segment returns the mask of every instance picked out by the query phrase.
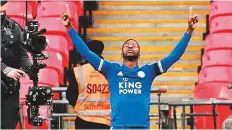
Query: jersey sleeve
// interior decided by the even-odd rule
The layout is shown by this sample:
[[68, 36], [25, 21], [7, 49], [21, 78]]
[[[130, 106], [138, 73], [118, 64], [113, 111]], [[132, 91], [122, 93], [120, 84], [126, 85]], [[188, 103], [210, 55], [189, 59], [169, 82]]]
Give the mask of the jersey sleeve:
[[113, 67], [113, 63], [110, 62], [106, 60], [101, 59], [98, 69], [98, 71], [102, 73], [103, 75], [108, 76], [108, 75], [111, 69], [112, 71]]
[[89, 49], [82, 39], [81, 39], [77, 33], [74, 29], [72, 29], [68, 31], [69, 35], [70, 36], [73, 43], [75, 47], [75, 48], [81, 55], [82, 56], [97, 70], [98, 70], [100, 64], [101, 58], [91, 51]]
[[149, 69], [148, 72], [150, 72], [151, 79], [153, 80], [155, 77], [160, 75], [161, 73], [162, 75], [162, 69], [160, 65], [161, 65], [160, 62], [155, 62], [157, 63], [153, 63], [148, 65]]
[[73, 29], [69, 30], [68, 32], [75, 47], [75, 48], [81, 55], [82, 56], [94, 67], [94, 69], [98, 71], [104, 73], [102, 74], [107, 74], [108, 71], [110, 67], [108, 67], [112, 64], [111, 63], [105, 60], [104, 60], [91, 51], [84, 42], [79, 36], [75, 30]]
[[171, 53], [166, 57], [165, 58], [158, 62], [158, 67], [160, 71], [160, 73], [164, 73], [167, 72], [167, 71], [173, 64], [179, 60], [184, 53], [187, 47], [191, 37], [191, 35], [187, 33], [185, 33], [181, 40], [179, 42]]
[[149, 64], [149, 69], [150, 67], [149, 71], [152, 73], [150, 74], [152, 79], [153, 79], [157, 76], [162, 74], [163, 73], [167, 72], [168, 68], [169, 68], [177, 61], [178, 61], [185, 51], [189, 42], [189, 41], [191, 37], [191, 35], [187, 33], [186, 32], [180, 41], [174, 49], [169, 55], [169, 56], [166, 57], [160, 61], [159, 61], [156, 63]]

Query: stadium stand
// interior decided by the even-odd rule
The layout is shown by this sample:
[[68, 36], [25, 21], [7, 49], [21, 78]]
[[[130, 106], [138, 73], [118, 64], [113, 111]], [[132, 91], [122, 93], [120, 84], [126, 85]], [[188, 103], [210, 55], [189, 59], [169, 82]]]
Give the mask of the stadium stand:
[[219, 32], [223, 33], [226, 32], [230, 32], [232, 31], [232, 27], [227, 25], [230, 25], [232, 22], [232, 15], [228, 16], [223, 16], [219, 17], [219, 16], [214, 18], [211, 22], [210, 31], [211, 33], [215, 33]]
[[[24, 1], [14, 1], [12, 0], [8, 2], [8, 6], [10, 7], [7, 12], [7, 15], [11, 18], [12, 18], [16, 21], [24, 28], [25, 28], [26, 14], [26, 2]], [[38, 2], [36, 1], [29, 1], [28, 4], [27, 16], [28, 20], [31, 20], [37, 16], [37, 10]]]
[[[230, 26], [229, 26], [232, 22], [231, 18], [232, 14], [231, 6], [232, 2], [230, 1], [213, 1], [211, 5], [210, 12], [209, 20], [210, 34], [206, 38], [205, 43], [204, 54], [202, 58], [202, 68], [199, 74], [199, 82], [197, 86], [195, 86], [194, 93], [194, 99], [204, 99], [208, 100], [212, 99], [231, 100], [232, 98], [231, 96], [232, 90], [228, 89], [228, 85], [232, 83], [232, 67], [231, 69], [232, 63], [231, 61], [232, 57], [231, 53], [232, 51], [231, 45], [232, 41], [231, 35], [232, 31]], [[216, 109], [218, 116], [216, 117], [217, 127], [216, 129], [221, 129], [223, 121], [232, 114], [232, 112], [229, 106], [224, 106], [216, 105]], [[209, 116], [204, 116], [200, 117], [194, 117], [195, 123], [195, 129], [213, 129], [214, 127], [213, 122], [213, 118]], [[202, 113], [207, 112], [212, 112], [212, 106], [200, 106], [198, 107], [194, 107], [194, 112]]]
[[64, 75], [64, 70], [63, 70], [64, 68], [62, 64], [62, 58], [60, 54], [55, 52], [49, 52], [49, 56], [50, 56], [48, 60], [43, 60], [45, 61], [41, 62], [46, 64], [46, 68], [54, 69], [58, 74], [59, 78], [58, 79], [59, 84], [62, 84], [63, 83]]
[[230, 66], [214, 66], [212, 67], [206, 67], [203, 69], [201, 71], [199, 75], [199, 83], [213, 82], [217, 81], [218, 82], [231, 82], [232, 80], [232, 67]]
[[[46, 31], [46, 35], [52, 35], [64, 37], [67, 40], [68, 44], [68, 51], [69, 51], [73, 49], [73, 45], [71, 41], [70, 37], [69, 37], [65, 27], [63, 25], [61, 21], [60, 22], [60, 18], [56, 17], [58, 18], [46, 17], [40, 17], [42, 18], [37, 18], [38, 22], [39, 20], [40, 25], [40, 29], [45, 28], [46, 28], [47, 32]], [[53, 24], [48, 24], [51, 23]]]
[[[211, 33], [207, 36], [205, 40], [205, 44], [204, 48], [205, 52], [210, 50], [225, 49], [232, 49], [232, 45], [231, 42], [232, 38], [232, 34], [229, 32], [225, 32], [227, 33]], [[221, 40], [222, 39], [224, 40]]]
[[66, 39], [64, 37], [53, 35], [43, 35], [47, 38], [48, 42], [48, 47], [45, 51], [51, 52], [55, 52], [60, 54], [62, 58], [61, 58], [62, 60], [61, 61], [63, 62], [63, 66], [66, 67], [68, 67], [69, 63], [69, 53], [67, 48], [68, 44]]
[[[38, 13], [37, 18], [47, 17], [52, 18], [60, 18], [60, 15], [66, 11], [66, 3], [71, 11], [72, 10], [71, 16], [73, 20], [72, 24], [74, 27], [74, 28], [78, 30], [78, 10], [76, 5], [71, 2], [64, 2], [60, 1], [52, 2], [43, 1], [39, 4], [38, 9]], [[56, 8], [53, 8], [54, 7]]]
[[210, 12], [209, 23], [211, 23], [214, 18], [224, 16], [230, 16], [232, 15], [232, 11], [231, 8], [232, 2], [230, 1], [222, 2], [224, 1], [214, 1], [213, 3], [212, 1], [210, 8]]
[[204, 67], [215, 66], [232, 66], [232, 58], [229, 57], [232, 57], [232, 50], [230, 49], [220, 49], [218, 50], [213, 50], [204, 52], [203, 58], [202, 59], [203, 63], [202, 66], [204, 70]]
[[84, 14], [84, 1], [80, 0], [76, 1], [64, 0], [60, 1], [54, 0], [39, 0], [43, 3], [44, 2], [53, 2], [58, 3], [56, 2], [60, 3], [59, 2], [63, 3], [67, 3], [72, 4], [73, 2], [76, 6], [77, 10], [76, 14], [77, 12], [78, 16], [83, 16]]

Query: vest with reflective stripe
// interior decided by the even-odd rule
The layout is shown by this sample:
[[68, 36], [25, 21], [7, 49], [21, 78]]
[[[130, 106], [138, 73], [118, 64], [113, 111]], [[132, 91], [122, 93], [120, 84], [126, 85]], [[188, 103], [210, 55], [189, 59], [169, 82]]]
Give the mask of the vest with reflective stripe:
[[74, 68], [74, 71], [75, 75], [78, 85], [79, 95], [76, 104], [74, 108], [77, 115], [78, 116], [84, 120], [91, 122], [105, 124], [110, 126], [110, 113], [111, 113], [109, 97], [110, 98], [108, 83], [104, 76], [100, 73], [94, 70], [94, 68], [89, 64], [85, 64], [85, 65], [77, 67]]

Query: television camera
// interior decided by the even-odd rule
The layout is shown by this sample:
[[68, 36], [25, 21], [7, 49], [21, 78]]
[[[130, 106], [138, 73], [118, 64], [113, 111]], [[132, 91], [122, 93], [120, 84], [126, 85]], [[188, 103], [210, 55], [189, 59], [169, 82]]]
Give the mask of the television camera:
[[46, 41], [46, 37], [40, 35], [46, 32], [46, 29], [41, 29], [39, 32], [39, 25], [38, 21], [28, 21], [27, 24], [23, 37], [24, 48], [31, 54], [33, 62], [33, 65], [23, 70], [29, 75], [29, 76], [32, 81], [33, 79], [33, 86], [29, 88], [28, 94], [26, 96], [26, 104], [28, 107], [27, 111], [28, 115], [28, 123], [33, 125], [34, 126], [41, 126], [43, 121], [42, 117], [39, 116], [39, 106], [42, 105], [47, 105], [52, 106], [52, 98], [51, 89], [50, 87], [42, 86], [38, 86], [38, 76], [39, 70], [45, 68], [47, 64], [41, 64], [40, 61], [48, 59], [49, 57], [44, 54], [43, 52], [49, 44]]

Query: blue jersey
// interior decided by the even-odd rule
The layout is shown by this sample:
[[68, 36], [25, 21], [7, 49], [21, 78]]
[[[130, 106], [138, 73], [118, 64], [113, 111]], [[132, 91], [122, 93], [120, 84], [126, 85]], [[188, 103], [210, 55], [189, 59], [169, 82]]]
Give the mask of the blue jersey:
[[150, 105], [150, 93], [151, 87], [153, 80], [160, 72], [155, 69], [157, 65], [156, 63], [148, 65], [145, 65], [141, 67], [137, 66], [132, 69], [124, 65], [120, 65], [116, 63], [111, 63], [105, 60], [101, 60], [102, 67], [98, 69], [106, 76], [109, 83], [110, 93], [110, 100], [111, 104], [112, 112], [111, 116], [112, 126], [116, 127], [125, 126], [138, 126], [149, 127], [149, 123], [150, 123], [149, 119]]
[[174, 49], [170, 54], [170, 55], [166, 57], [160, 61], [156, 63], [145, 65], [141, 67], [137, 66], [131, 69], [124, 65], [120, 65], [116, 63], [112, 63], [108, 61], [102, 59], [88, 49], [88, 48], [75, 31], [76, 30], [72, 29], [68, 32], [77, 50], [95, 69], [99, 71], [105, 76], [108, 81], [110, 90], [110, 99], [112, 112], [111, 115], [111, 125], [114, 127], [127, 127], [134, 126], [145, 127], [149, 128], [150, 124], [149, 111], [150, 113], [150, 96], [151, 86], [153, 81], [155, 77], [162, 73], [166, 72], [169, 67], [177, 61], [181, 57], [185, 50], [191, 37], [190, 35], [186, 33]]

